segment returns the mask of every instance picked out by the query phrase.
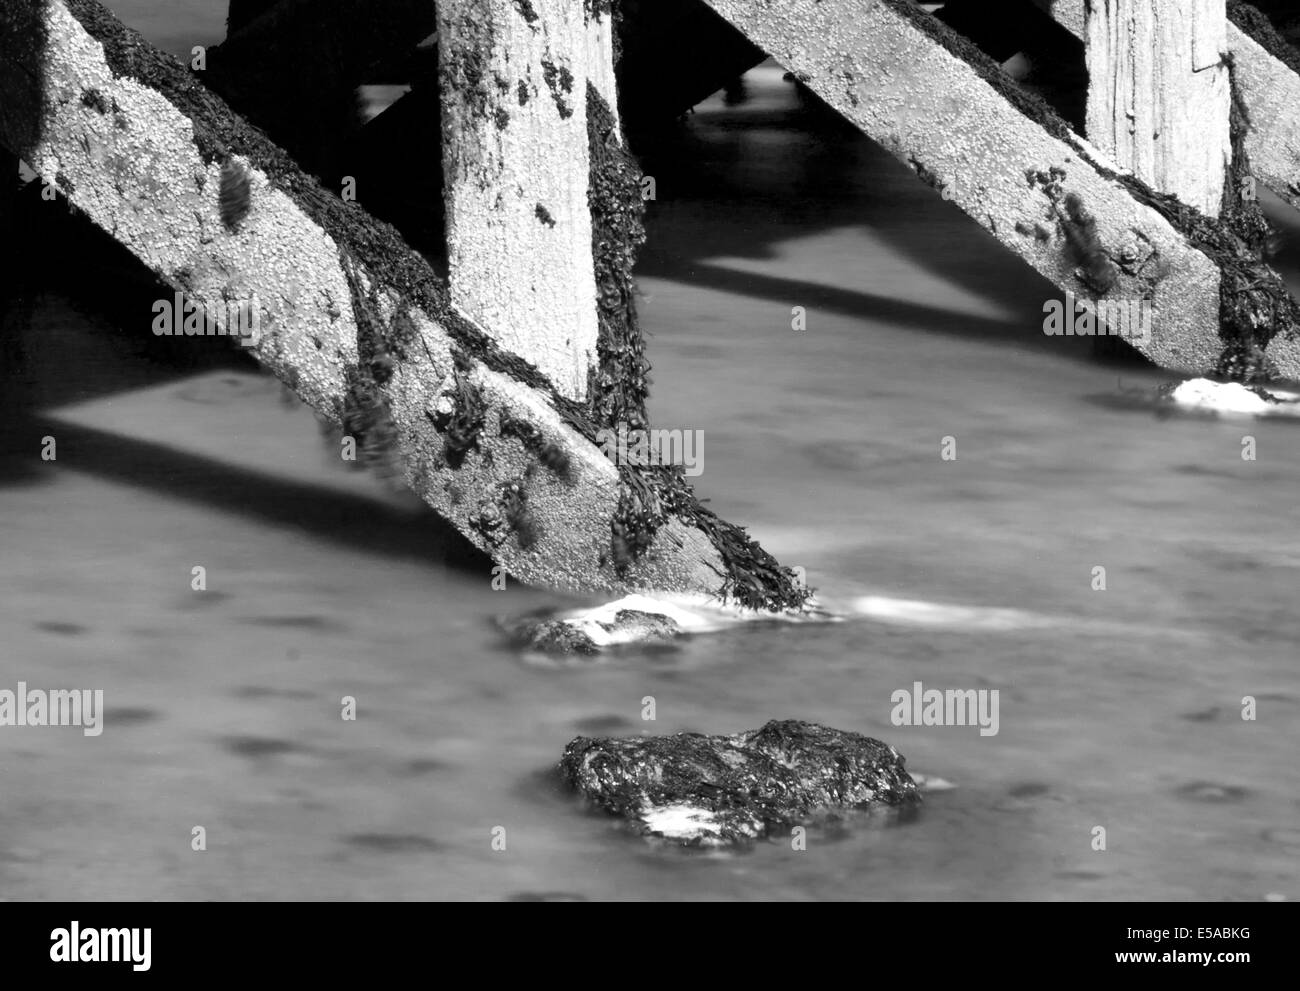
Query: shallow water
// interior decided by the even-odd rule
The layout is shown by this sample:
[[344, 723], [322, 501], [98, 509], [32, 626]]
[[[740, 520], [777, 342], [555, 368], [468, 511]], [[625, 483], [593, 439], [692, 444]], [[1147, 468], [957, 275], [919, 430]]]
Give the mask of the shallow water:
[[[331, 463], [311, 416], [228, 354], [185, 368], [146, 334], [110, 333], [54, 296], [43, 299], [22, 342], [22, 372], [5, 377], [27, 404], [4, 433], [7, 469], [0, 477], [0, 686], [103, 687], [109, 709], [102, 737], [49, 729], [3, 730], [0, 748], [0, 898], [330, 898], [1253, 899], [1297, 892], [1300, 530], [1300, 431], [1290, 424], [1156, 417], [1097, 399], [1166, 380], [1158, 371], [1096, 362], [1087, 343], [1042, 335], [1042, 305], [1054, 292], [868, 141], [824, 128], [771, 69], [755, 72], [745, 106], [706, 105], [644, 164], [658, 184], [639, 281], [655, 372], [653, 408], [658, 425], [705, 430], [705, 472], [696, 484], [720, 514], [743, 523], [841, 610], [872, 596], [874, 615], [821, 626], [749, 626], [576, 669], [532, 667], [502, 641], [493, 618], [574, 600], [516, 586], [493, 592], [487, 564], [407, 501]], [[803, 852], [780, 840], [729, 856], [651, 847], [573, 805], [546, 773], [574, 735], [738, 731], [772, 718], [804, 718], [877, 736], [897, 746], [912, 769], [956, 783], [906, 819], [877, 817], [832, 834], [813, 829]], [[921, 680], [926, 687], [999, 689], [1001, 730], [892, 726], [890, 694]], [[45, 433], [61, 438], [55, 465], [31, 456]], [[181, 51], [187, 40], [144, 18], [137, 25]], [[192, 566], [207, 567], [208, 592], [190, 591]], [[356, 697], [358, 720], [340, 720], [340, 698]], [[1258, 461], [1240, 459], [1245, 433], [1257, 437]], [[207, 829], [207, 852], [191, 852], [192, 827]], [[791, 331], [793, 306], [807, 307], [807, 330]], [[1241, 720], [1244, 695], [1258, 699], [1258, 720]], [[957, 461], [939, 458], [944, 436], [956, 438]], [[1107, 568], [1107, 591], [1091, 590], [1096, 565]], [[907, 610], [890, 599], [961, 608]], [[1106, 828], [1107, 850], [1093, 851], [1094, 827]], [[495, 826], [505, 827], [507, 850], [492, 850]], [[648, 695], [658, 719], [640, 719]]]

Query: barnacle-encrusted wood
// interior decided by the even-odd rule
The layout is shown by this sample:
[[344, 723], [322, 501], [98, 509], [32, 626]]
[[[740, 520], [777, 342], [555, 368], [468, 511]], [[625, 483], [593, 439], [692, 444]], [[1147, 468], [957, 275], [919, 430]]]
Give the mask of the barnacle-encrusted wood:
[[687, 732], [670, 736], [599, 739], [578, 737], [567, 746], [559, 766], [562, 779], [602, 810], [627, 822], [638, 832], [689, 845], [721, 845], [757, 839], [775, 830], [874, 806], [906, 806], [920, 801], [919, 788], [904, 768], [904, 760], [893, 747], [869, 737], [806, 722], [772, 720], [759, 729], [722, 737]]
[[[229, 300], [258, 301], [261, 321], [255, 356], [315, 410], [357, 435], [362, 449], [396, 464], [407, 485], [522, 581], [590, 591], [675, 590], [714, 593], [726, 590], [754, 605], [796, 605], [804, 598], [791, 576], [736, 528], [702, 508], [686, 490], [660, 485], [672, 499], [646, 497], [653, 512], [642, 554], [615, 558], [615, 527], [630, 492], [651, 492], [636, 468], [612, 465], [594, 444], [596, 428], [584, 406], [561, 395], [534, 366], [497, 345], [487, 333], [451, 308], [446, 283], [389, 227], [323, 189], [262, 133], [251, 127], [175, 60], [158, 52], [93, 0], [4, 0], [0, 16], [0, 141], [58, 187], [72, 204], [158, 275], [220, 318]], [[152, 315], [141, 313], [142, 333]]]
[[[1133, 344], [1163, 367], [1192, 372], [1222, 371], [1245, 378], [1268, 374], [1300, 379], [1300, 311], [1279, 276], [1262, 262], [1256, 246], [1227, 223], [1219, 223], [1119, 171], [1039, 100], [1024, 91], [978, 49], [908, 0], [706, 0], [709, 5], [771, 54], [842, 115], [887, 148], [1059, 288], [1083, 299], [1149, 300], [1153, 308], [1151, 335]], [[1082, 239], [1066, 208], [1067, 194], [1082, 208], [1090, 235]], [[1101, 254], [1115, 267], [1114, 281], [1096, 279]], [[1080, 255], [1080, 243], [1095, 245]]]

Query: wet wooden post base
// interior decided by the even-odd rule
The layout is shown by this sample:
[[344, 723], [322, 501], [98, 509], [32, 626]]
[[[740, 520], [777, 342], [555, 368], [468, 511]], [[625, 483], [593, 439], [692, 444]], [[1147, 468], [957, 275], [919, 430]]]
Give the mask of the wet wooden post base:
[[1231, 97], [1228, 67], [1222, 54], [1226, 51], [1226, 0], [1094, 0], [1086, 9], [1086, 55], [1090, 81], [1087, 108], [1087, 137], [1116, 163], [1157, 190], [1170, 193], [1209, 216], [1219, 216], [1232, 155], [1229, 130]]

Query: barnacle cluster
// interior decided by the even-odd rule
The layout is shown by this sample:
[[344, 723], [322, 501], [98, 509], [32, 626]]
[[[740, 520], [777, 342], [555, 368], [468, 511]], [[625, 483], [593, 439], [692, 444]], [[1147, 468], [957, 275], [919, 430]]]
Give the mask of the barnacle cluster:
[[1095, 218], [1086, 208], [1080, 195], [1074, 191], [1065, 195], [1057, 208], [1060, 222], [1068, 247], [1079, 267], [1082, 280], [1100, 294], [1104, 295], [1114, 287], [1119, 277], [1118, 270], [1108, 255], [1099, 237]]
[[470, 451], [478, 448], [478, 441], [485, 422], [486, 404], [480, 388], [471, 378], [468, 359], [458, 354], [455, 360], [454, 389], [450, 411], [434, 411], [428, 414], [435, 427], [444, 435], [444, 454], [449, 465], [455, 468], [460, 466]]
[[492, 546], [500, 546], [512, 533], [516, 536], [520, 549], [530, 550], [540, 539], [540, 530], [528, 506], [528, 497], [524, 480], [514, 479], [498, 484], [491, 495], [481, 503], [469, 517], [468, 523]]
[[645, 404], [648, 393], [650, 363], [645, 357], [644, 342], [636, 314], [633, 269], [636, 253], [645, 240], [640, 170], [632, 156], [617, 139], [614, 115], [594, 86], [588, 85], [587, 96], [589, 144], [591, 157], [589, 191], [598, 312], [597, 368], [593, 369], [589, 390], [594, 418], [600, 426], [626, 422], [631, 430], [645, 427]]
[[[565, 450], [557, 444], [546, 440], [540, 429], [531, 423], [503, 410], [499, 419], [499, 436], [516, 436], [538, 463], [545, 466], [567, 481], [571, 476], [571, 459]], [[530, 474], [535, 466], [530, 466], [529, 470]]]

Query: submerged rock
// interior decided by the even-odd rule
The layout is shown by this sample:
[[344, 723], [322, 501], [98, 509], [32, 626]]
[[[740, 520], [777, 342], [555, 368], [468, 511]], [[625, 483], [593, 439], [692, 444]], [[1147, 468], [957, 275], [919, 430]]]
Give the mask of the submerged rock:
[[674, 601], [637, 594], [633, 594], [593, 608], [515, 617], [500, 617], [499, 624], [517, 643], [532, 650], [550, 654], [591, 655], [612, 647], [672, 641], [682, 636], [719, 631], [752, 622], [820, 622], [836, 619], [811, 602], [799, 610], [768, 612], [747, 609], [706, 596], [676, 597]]
[[725, 737], [686, 733], [660, 737], [607, 739], [577, 738], [568, 745], [559, 765], [563, 780], [604, 811], [627, 821], [639, 832], [686, 845], [722, 845], [753, 840], [779, 829], [874, 806], [907, 806], [921, 801], [918, 786], [904, 768], [904, 760], [892, 746], [862, 735], [805, 722], [773, 720], [761, 728]]
[[620, 644], [671, 641], [683, 631], [669, 615], [636, 609], [607, 610], [604, 614], [526, 622], [516, 625], [513, 634], [527, 648], [555, 654], [598, 654], [603, 648]]
[[571, 624], [557, 620], [551, 620], [524, 627], [516, 634], [525, 647], [547, 653], [564, 654], [596, 654], [600, 649], [589, 635]]

